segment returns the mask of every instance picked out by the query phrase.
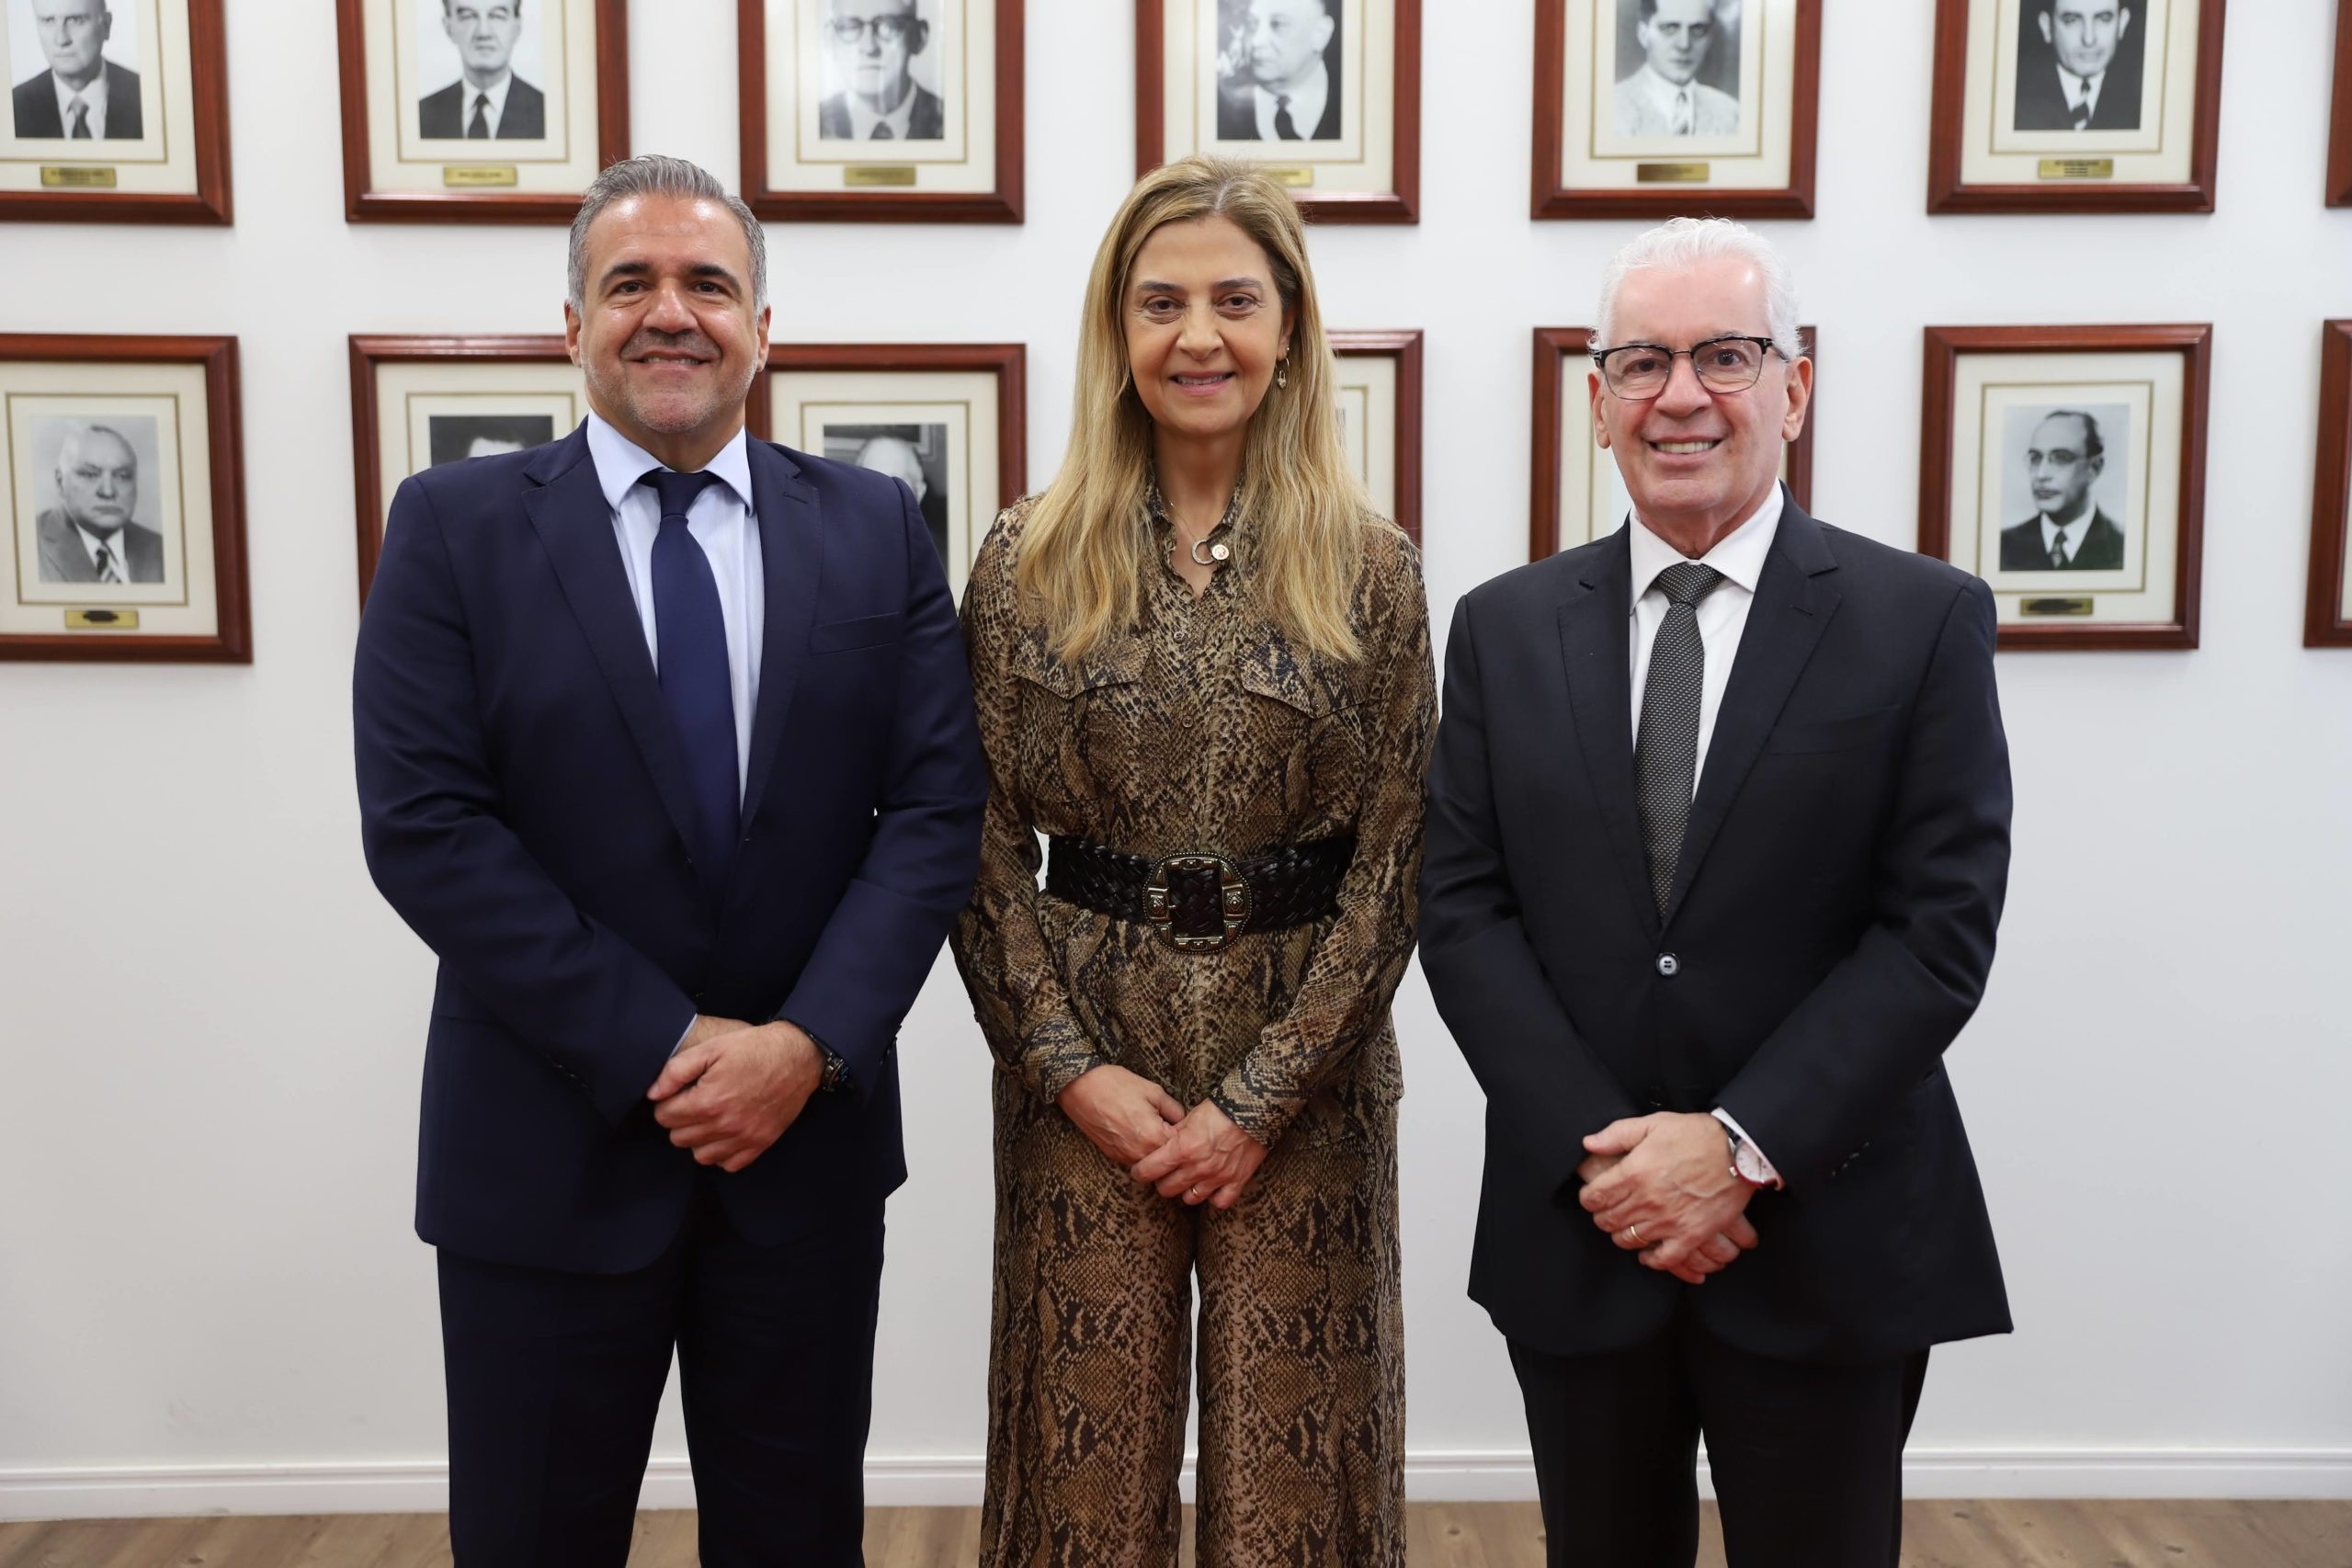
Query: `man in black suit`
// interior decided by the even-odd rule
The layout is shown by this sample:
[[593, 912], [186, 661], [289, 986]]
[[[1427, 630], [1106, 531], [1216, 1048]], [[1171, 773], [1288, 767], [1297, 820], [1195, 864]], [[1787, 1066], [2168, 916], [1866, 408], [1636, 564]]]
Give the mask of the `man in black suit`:
[[2113, 519], [2095, 504], [2089, 492], [2104, 468], [2104, 440], [2096, 418], [2086, 412], [2062, 410], [2048, 415], [2035, 428], [2025, 459], [2038, 515], [2002, 530], [1999, 561], [2003, 571], [2068, 570], [2119, 570], [2124, 566], [2125, 535]]
[[134, 521], [137, 500], [137, 457], [128, 439], [111, 426], [92, 424], [74, 430], [62, 446], [53, 473], [61, 506], [40, 513], [36, 522], [40, 582], [54, 584], [162, 584], [166, 578], [162, 533]]
[[749, 437], [744, 408], [769, 342], [761, 227], [705, 170], [648, 156], [611, 165], [591, 186], [573, 231], [566, 327], [592, 413], [557, 444], [423, 471], [398, 490], [358, 642], [353, 709], [363, 845], [376, 885], [440, 960], [426, 1044], [415, 1225], [437, 1249], [451, 1451], [450, 1535], [458, 1564], [620, 1568], [672, 1354], [680, 1366], [702, 1562], [712, 1568], [849, 1568], [858, 1563], [886, 1196], [904, 1180], [896, 1034], [975, 878], [987, 782], [953, 600], [911, 494], [891, 479]]
[[15, 135], [26, 139], [137, 140], [143, 134], [140, 78], [136, 73], [103, 58], [103, 50], [111, 34], [113, 19], [108, 0], [31, 0], [32, 21], [50, 68], [12, 88]]
[[511, 61], [523, 23], [520, 0], [443, 0], [443, 28], [461, 58], [461, 79], [419, 100], [419, 136], [427, 140], [541, 140], [547, 136], [545, 100], [541, 91], [513, 74]]
[[2038, 28], [2043, 48], [2035, 48], [2031, 35], [2021, 31], [2015, 128], [2020, 131], [2089, 131], [2138, 130], [2141, 123], [2142, 86], [2139, 69], [2145, 52], [2119, 70], [2117, 60], [2133, 22], [2133, 8], [2123, 0], [2036, 0]]
[[1341, 81], [1332, 67], [1331, 47], [1337, 26], [1339, 0], [1251, 0], [1246, 24], [1248, 76], [1238, 91], [1220, 94], [1218, 136], [1222, 141], [1333, 141], [1341, 137]]
[[915, 81], [910, 62], [926, 47], [930, 26], [916, 14], [916, 0], [830, 0], [825, 26], [836, 74], [847, 86], [819, 104], [819, 132], [821, 139], [869, 141], [938, 140], [945, 136], [944, 100]]
[[1506, 1336], [1525, 1398], [1553, 1567], [1690, 1568], [1699, 1540], [1694, 1455], [1704, 1434], [1732, 1568], [1892, 1568], [1899, 1554], [1900, 1460], [1933, 1344], [2007, 1330], [2010, 1319], [1987, 1213], [1942, 1056], [1983, 993], [2006, 880], [2011, 785], [1994, 681], [1994, 605], [1986, 585], [1948, 565], [1817, 523], [1776, 484], [1781, 445], [1801, 433], [1812, 386], [1792, 293], [1768, 244], [1734, 223], [1678, 220], [1620, 252], [1603, 297], [1592, 398], [1600, 443], [1615, 453], [1635, 506], [1626, 528], [1473, 590], [1453, 619], [1423, 869], [1421, 957], [1434, 998], [1487, 1096], [1486, 1157], [1470, 1289]]

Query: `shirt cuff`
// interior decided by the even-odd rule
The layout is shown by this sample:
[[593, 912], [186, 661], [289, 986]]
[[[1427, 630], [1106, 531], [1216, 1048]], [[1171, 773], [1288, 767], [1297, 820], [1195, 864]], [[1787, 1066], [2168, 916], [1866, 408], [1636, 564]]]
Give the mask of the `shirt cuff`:
[[693, 1031], [699, 1014], [694, 1014], [689, 1017], [668, 1054], [673, 1057], [681, 1050]]
[[[1783, 1180], [1768, 1157], [1757, 1143], [1748, 1136], [1734, 1118], [1726, 1110], [1719, 1107], [1713, 1109], [1711, 1115], [1738, 1138], [1761, 1164], [1763, 1174], [1761, 1184], [1777, 1189], [1784, 1187]], [[1745, 1173], [1739, 1173], [1746, 1179]]]

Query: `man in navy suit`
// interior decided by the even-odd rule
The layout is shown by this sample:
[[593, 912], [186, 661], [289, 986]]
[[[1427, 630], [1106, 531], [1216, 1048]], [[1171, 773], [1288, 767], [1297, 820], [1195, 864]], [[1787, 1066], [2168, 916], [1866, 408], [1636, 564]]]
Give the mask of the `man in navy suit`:
[[1892, 1568], [1900, 1554], [1900, 1460], [1934, 1344], [2005, 1331], [2011, 1324], [1990, 1221], [1943, 1055], [1983, 994], [2006, 881], [2012, 788], [1994, 678], [1994, 604], [1986, 585], [1944, 563], [1816, 522], [1777, 483], [1783, 444], [1801, 434], [1812, 384], [1792, 289], [1769, 244], [1734, 223], [1681, 219], [1634, 240], [1612, 264], [1601, 302], [1592, 392], [1596, 428], [1622, 471], [1634, 511], [1620, 531], [1483, 585], [1456, 610], [1432, 773], [1422, 889], [1421, 958], [1434, 999], [1487, 1096], [1485, 1164], [1470, 1287], [1506, 1336], [1525, 1399], [1552, 1565], [1691, 1568], [1699, 1538], [1694, 1461], [1703, 1434], [1732, 1568]]
[[949, 585], [912, 495], [895, 480], [746, 437], [744, 401], [767, 356], [764, 239], [750, 211], [694, 165], [641, 156], [604, 171], [573, 226], [567, 329], [593, 412], [558, 444], [417, 473], [396, 494], [357, 652], [355, 724], [364, 848], [378, 887], [440, 959], [426, 1050], [416, 1229], [438, 1252], [457, 1562], [621, 1568], [669, 1359], [679, 1359], [705, 1564], [858, 1564], [885, 1196], [903, 1180], [895, 1034], [974, 878], [986, 779]]
[[50, 68], [13, 87], [12, 107], [16, 136], [28, 139], [139, 140], [143, 133], [139, 74], [102, 57], [114, 20], [107, 0], [32, 0], [33, 23]]

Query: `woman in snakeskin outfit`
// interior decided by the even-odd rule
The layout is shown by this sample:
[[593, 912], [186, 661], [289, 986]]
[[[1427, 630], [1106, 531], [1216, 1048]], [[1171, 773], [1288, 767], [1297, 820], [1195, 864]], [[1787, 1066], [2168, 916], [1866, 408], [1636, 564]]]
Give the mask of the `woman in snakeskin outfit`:
[[[1002, 516], [976, 561], [963, 612], [993, 786], [978, 888], [952, 944], [993, 1053], [997, 1216], [983, 1564], [1175, 1564], [1195, 1284], [1199, 1288], [1199, 1562], [1226, 1568], [1402, 1565], [1403, 1389], [1396, 1187], [1397, 1051], [1389, 1004], [1411, 949], [1434, 684], [1416, 551], [1374, 513], [1345, 455], [1329, 352], [1293, 201], [1253, 165], [1193, 157], [1144, 177], [1099, 250], [1086, 296], [1072, 448], [1051, 488]], [[1037, 833], [1053, 838], [1042, 892]]]

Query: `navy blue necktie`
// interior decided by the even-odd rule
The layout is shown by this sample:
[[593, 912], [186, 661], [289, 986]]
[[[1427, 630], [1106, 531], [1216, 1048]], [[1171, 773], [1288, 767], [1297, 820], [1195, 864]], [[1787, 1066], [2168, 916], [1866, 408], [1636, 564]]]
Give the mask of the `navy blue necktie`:
[[724, 885], [740, 822], [740, 791], [736, 726], [724, 624], [716, 582], [709, 560], [688, 530], [687, 515], [696, 496], [718, 477], [707, 472], [686, 473], [654, 469], [639, 481], [655, 490], [662, 516], [651, 562], [659, 683], [684, 747], [699, 832], [691, 851], [709, 886]]

